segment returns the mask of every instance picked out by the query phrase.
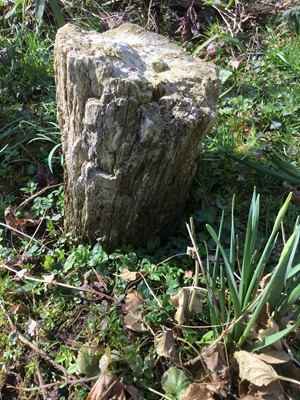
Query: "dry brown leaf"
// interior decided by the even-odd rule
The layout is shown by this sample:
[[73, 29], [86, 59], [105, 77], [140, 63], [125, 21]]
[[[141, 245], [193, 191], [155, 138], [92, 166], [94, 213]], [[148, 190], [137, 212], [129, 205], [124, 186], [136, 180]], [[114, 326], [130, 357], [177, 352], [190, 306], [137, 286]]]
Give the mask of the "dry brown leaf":
[[21, 267], [25, 265], [30, 265], [37, 266], [39, 263], [38, 259], [35, 257], [30, 255], [24, 254], [23, 255], [10, 257], [5, 263], [5, 265], [16, 268], [17, 267]]
[[240, 63], [241, 62], [235, 59], [230, 59], [228, 64], [229, 64], [230, 67], [234, 70], [238, 69]]
[[261, 280], [259, 284], [259, 285], [262, 291], [263, 290], [264, 290], [267, 285], [269, 282], [272, 276], [272, 273], [268, 273], [270, 274], [266, 274]]
[[187, 389], [185, 391], [182, 400], [197, 400], [202, 399], [209, 400], [213, 400], [213, 393], [207, 388], [207, 384], [205, 383], [195, 383], [190, 385], [189, 385]]
[[222, 381], [218, 378], [218, 380], [216, 381], [208, 382], [207, 385], [208, 390], [218, 396], [219, 398], [226, 399], [228, 398], [228, 394], [231, 393], [230, 385], [227, 379]]
[[35, 332], [38, 328], [38, 324], [37, 321], [33, 320], [31, 320], [30, 325], [29, 323], [28, 329], [27, 331], [30, 336], [34, 336]]
[[6, 224], [16, 230], [29, 233], [34, 233], [36, 229], [41, 230], [41, 221], [32, 218], [32, 217], [29, 213], [25, 213], [23, 218], [17, 218], [13, 212], [11, 207], [7, 207], [4, 213]]
[[12, 314], [27, 314], [29, 313], [29, 309], [28, 306], [22, 303], [16, 305], [11, 307], [10, 312]]
[[285, 398], [282, 386], [281, 386], [280, 382], [276, 381], [271, 382], [269, 385], [260, 387], [252, 384], [248, 381], [242, 380], [239, 385], [239, 399], [242, 400], [284, 400]]
[[262, 361], [255, 355], [246, 351], [239, 351], [234, 353], [234, 357], [237, 361], [239, 365], [239, 375], [242, 380], [247, 380], [257, 386], [261, 386], [270, 384], [272, 382], [277, 380], [278, 376], [275, 370], [269, 365]]
[[192, 290], [195, 290], [194, 299], [193, 297], [192, 313], [201, 312], [203, 307], [203, 296], [199, 290], [186, 288], [182, 288], [180, 291], [170, 297], [170, 303], [177, 308], [177, 310], [174, 317], [178, 324], [183, 324], [188, 317], [190, 313], [190, 306], [191, 296]]
[[[274, 313], [272, 313], [272, 315], [268, 318], [267, 325], [266, 329], [260, 329], [258, 333], [258, 339], [260, 342], [264, 342], [265, 338], [266, 338], [274, 334], [279, 332], [279, 328], [277, 324], [274, 320]], [[283, 348], [281, 340], [279, 340], [270, 345], [277, 350], [282, 352]]]
[[228, 370], [225, 357], [224, 352], [220, 344], [215, 344], [217, 345], [205, 347], [203, 351], [202, 350], [201, 356], [203, 361], [206, 365], [209, 370], [214, 373], [217, 373], [215, 377], [216, 380], [220, 380], [217, 378], [219, 377], [223, 379], [226, 377]]
[[298, 190], [294, 190], [292, 193], [292, 202], [296, 204], [296, 205], [300, 205], [300, 191]]
[[147, 331], [147, 329], [142, 319], [142, 314], [138, 314], [138, 313], [134, 315], [132, 314], [127, 314], [124, 319], [124, 322], [127, 328], [136, 332], [143, 332]]
[[136, 308], [144, 303], [144, 299], [139, 295], [137, 291], [131, 291], [126, 295], [125, 302], [125, 308], [126, 312], [136, 310]]
[[45, 274], [43, 278], [44, 282], [44, 289], [45, 291], [50, 290], [54, 287], [53, 286], [57, 283], [58, 274], [56, 273], [54, 274], [46, 275]]
[[125, 307], [124, 307], [126, 314], [124, 318], [124, 323], [128, 329], [138, 332], [143, 332], [147, 330], [147, 329], [143, 321], [142, 313], [140, 308], [144, 301], [137, 291], [133, 291], [128, 293], [125, 299]]
[[210, 43], [207, 47], [206, 49], [206, 53], [209, 58], [214, 59], [216, 58], [217, 50], [216, 52], [216, 47], [214, 43]]
[[19, 271], [16, 274], [16, 280], [21, 280], [25, 278], [25, 277], [29, 275], [29, 271], [27, 269], [23, 269]]
[[[117, 377], [111, 374], [101, 374], [100, 376], [92, 388], [90, 393], [87, 398], [87, 400], [125, 400], [129, 398], [133, 400], [140, 400], [140, 398], [137, 391], [134, 387], [130, 385], [126, 385], [118, 380]], [[128, 396], [127, 398], [126, 393]]]
[[17, 218], [14, 213], [11, 207], [7, 207], [4, 212], [4, 213], [6, 224], [10, 226], [15, 229], [23, 231], [24, 230], [28, 227], [36, 226], [38, 225], [38, 221], [31, 219], [33, 218], [28, 218], [29, 216], [27, 213], [27, 218]]
[[154, 342], [156, 351], [159, 357], [160, 356], [161, 356], [169, 358], [174, 359], [175, 353], [175, 343], [173, 331], [170, 329], [166, 329], [163, 331], [157, 332], [155, 336]]
[[195, 259], [197, 254], [197, 252], [195, 248], [196, 247], [193, 247], [187, 246], [187, 249], [186, 254], [192, 258]]
[[183, 324], [188, 316], [189, 313], [188, 308], [190, 296], [190, 291], [187, 289], [182, 289], [177, 293], [175, 294], [170, 297], [170, 303], [177, 308], [177, 310], [174, 317], [178, 324]]
[[284, 350], [277, 350], [273, 348], [269, 347], [268, 347], [261, 350], [260, 354], [256, 355], [260, 358], [259, 359], [269, 364], [280, 364], [289, 362], [292, 359], [290, 355]]
[[179, 27], [176, 31], [175, 33], [180, 35], [181, 41], [186, 42], [191, 39], [195, 36], [199, 34], [200, 24], [199, 25], [197, 14], [193, 6], [190, 6], [187, 11], [186, 15], [181, 20]]
[[[191, 300], [189, 301], [193, 301], [191, 310], [192, 314], [200, 313], [203, 309], [204, 299], [203, 293], [199, 291], [201, 290], [195, 289], [191, 289], [191, 294], [190, 296]], [[191, 305], [188, 306], [191, 307]]]
[[129, 270], [125, 268], [120, 274], [120, 278], [124, 281], [135, 281], [143, 277], [143, 273], [142, 272], [130, 271]]
[[92, 388], [86, 400], [108, 400], [112, 399], [119, 400], [126, 400], [126, 397], [124, 389], [124, 384], [119, 381], [114, 375], [110, 374], [105, 374], [100, 376]]

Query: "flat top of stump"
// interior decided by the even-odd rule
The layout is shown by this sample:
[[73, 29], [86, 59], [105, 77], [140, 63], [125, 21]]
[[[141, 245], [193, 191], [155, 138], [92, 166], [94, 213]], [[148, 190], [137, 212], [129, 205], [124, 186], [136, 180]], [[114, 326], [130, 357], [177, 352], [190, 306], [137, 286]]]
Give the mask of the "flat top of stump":
[[183, 78], [195, 80], [195, 85], [204, 79], [215, 81], [217, 76], [215, 66], [202, 60], [193, 57], [180, 47], [161, 35], [149, 31], [137, 25], [129, 23], [124, 23], [119, 27], [105, 33], [101, 33], [94, 31], [84, 31], [80, 28], [74, 25], [67, 24], [58, 31], [58, 39], [62, 47], [66, 50], [75, 51], [87, 56], [92, 54], [101, 57], [102, 54], [112, 59], [115, 67], [119, 68], [121, 73], [125, 73], [133, 79], [135, 74], [138, 79], [144, 79], [175, 82], [182, 81]]

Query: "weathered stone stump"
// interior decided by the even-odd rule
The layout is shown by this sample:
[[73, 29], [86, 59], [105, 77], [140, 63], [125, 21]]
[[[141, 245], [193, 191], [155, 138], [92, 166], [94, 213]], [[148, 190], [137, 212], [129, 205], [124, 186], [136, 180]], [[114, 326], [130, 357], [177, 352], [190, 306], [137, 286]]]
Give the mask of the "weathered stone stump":
[[167, 235], [176, 227], [182, 215], [195, 168], [195, 162], [198, 146], [214, 121], [219, 90], [219, 84], [215, 67], [192, 57], [163, 37], [131, 24], [124, 24], [118, 28], [103, 34], [95, 32], [86, 32], [69, 24], [58, 30], [55, 46], [55, 64], [57, 91], [57, 108], [58, 120], [62, 131], [65, 162], [65, 215], [69, 228], [92, 242], [99, 240], [111, 249], [122, 243], [143, 244], [152, 236], [158, 234]]

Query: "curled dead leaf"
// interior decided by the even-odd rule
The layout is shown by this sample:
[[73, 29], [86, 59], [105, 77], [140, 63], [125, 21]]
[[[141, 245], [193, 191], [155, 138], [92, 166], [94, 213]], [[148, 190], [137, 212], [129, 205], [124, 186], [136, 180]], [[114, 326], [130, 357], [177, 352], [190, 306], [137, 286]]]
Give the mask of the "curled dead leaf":
[[[189, 316], [191, 312], [194, 313], [201, 312], [203, 307], [203, 297], [202, 293], [198, 290], [193, 288], [183, 288], [178, 292], [170, 297], [170, 303], [177, 308], [174, 318], [181, 326]], [[191, 298], [193, 298], [192, 305], [190, 304]], [[191, 295], [194, 290], [194, 296], [192, 297]]]
[[147, 329], [143, 321], [141, 313], [137, 313], [133, 314], [134, 313], [130, 313], [125, 316], [124, 321], [126, 328], [127, 328], [136, 332], [143, 332], [147, 331]]
[[294, 190], [292, 193], [292, 202], [296, 204], [296, 205], [300, 205], [300, 191], [298, 190]]
[[193, 247], [187, 246], [187, 249], [186, 254], [194, 259], [195, 257], [196, 259], [196, 255], [197, 253], [195, 247]]
[[241, 379], [246, 380], [257, 386], [261, 386], [270, 384], [272, 382], [277, 380], [278, 376], [276, 372], [272, 367], [261, 360], [255, 355], [246, 351], [240, 351], [234, 352], [234, 357], [237, 361], [239, 365], [239, 375]]
[[220, 380], [220, 378], [224, 379], [227, 375], [228, 369], [224, 352], [220, 344], [215, 344], [217, 345], [205, 347], [201, 354], [202, 361], [206, 364], [207, 368], [212, 372], [217, 374], [214, 377], [215, 380]]
[[125, 299], [125, 307], [124, 307], [126, 314], [124, 319], [124, 323], [127, 328], [137, 332], [143, 332], [147, 330], [147, 329], [143, 321], [142, 311], [141, 310], [141, 306], [144, 302], [143, 298], [139, 295], [137, 291], [133, 291], [128, 293]]
[[56, 272], [55, 274], [44, 275], [43, 279], [44, 281], [44, 291], [51, 290], [53, 287], [57, 282], [59, 276]]
[[117, 377], [111, 374], [102, 374], [98, 379], [92, 388], [86, 400], [126, 400], [127, 398], [126, 394], [128, 394], [128, 398], [130, 398], [133, 400], [140, 400], [137, 390], [132, 386], [126, 385], [118, 380]]
[[[264, 342], [265, 338], [266, 338], [274, 334], [279, 332], [279, 328], [277, 324], [274, 320], [274, 313], [272, 313], [272, 315], [268, 318], [267, 325], [266, 329], [260, 329], [258, 333], [258, 339], [260, 342]], [[275, 341], [272, 345], [273, 348], [279, 351], [283, 350], [283, 348], [281, 340]]]
[[281, 364], [289, 362], [292, 358], [284, 349], [280, 350], [277, 350], [273, 348], [269, 347], [268, 347], [261, 350], [260, 354], [258, 354], [259, 359], [269, 364]]
[[231, 58], [228, 63], [229, 66], [234, 70], [238, 69], [239, 65], [240, 65], [240, 61], [236, 59]]
[[29, 309], [28, 306], [23, 303], [22, 303], [15, 305], [11, 307], [10, 312], [12, 314], [27, 314], [29, 313]]
[[38, 325], [39, 326], [37, 322], [38, 321], [32, 320], [31, 319], [30, 325], [29, 323], [28, 329], [27, 331], [30, 336], [34, 336], [35, 333], [38, 329]]
[[165, 329], [164, 331], [160, 331], [156, 333], [154, 341], [156, 352], [159, 356], [170, 358], [174, 361], [175, 361], [175, 357], [176, 353], [175, 348], [175, 340], [173, 332], [171, 329]]
[[207, 388], [207, 384], [205, 383], [193, 383], [195, 384], [190, 384], [187, 389], [186, 389], [182, 398], [182, 400], [200, 400], [198, 399], [213, 400], [214, 396], [212, 392]]
[[7, 225], [14, 229], [18, 231], [25, 232], [29, 234], [33, 234], [37, 230], [38, 230], [40, 234], [42, 229], [43, 231], [45, 226], [41, 227], [42, 221], [34, 219], [32, 217], [29, 213], [25, 213], [23, 217], [24, 218], [17, 218], [11, 207], [7, 207], [4, 212], [5, 220]]
[[284, 395], [283, 389], [279, 381], [274, 381], [268, 385], [260, 387], [253, 384], [246, 380], [242, 380], [239, 385], [239, 399], [242, 400], [285, 400], [286, 398]]
[[272, 276], [272, 273], [268, 273], [270, 274], [266, 274], [261, 280], [259, 284], [259, 285], [262, 291], [263, 290], [264, 290], [267, 285], [269, 282]]
[[190, 291], [187, 289], [181, 289], [180, 291], [170, 297], [170, 303], [177, 308], [177, 310], [174, 317], [175, 319], [180, 325], [184, 323], [188, 315], [188, 308], [190, 296]]
[[92, 388], [86, 400], [108, 400], [113, 398], [117, 400], [127, 400], [124, 391], [124, 384], [119, 381], [114, 375], [110, 374], [105, 374], [100, 376]]
[[125, 268], [120, 274], [120, 278], [124, 281], [135, 281], [143, 277], [144, 273], [143, 272], [129, 271], [129, 270]]

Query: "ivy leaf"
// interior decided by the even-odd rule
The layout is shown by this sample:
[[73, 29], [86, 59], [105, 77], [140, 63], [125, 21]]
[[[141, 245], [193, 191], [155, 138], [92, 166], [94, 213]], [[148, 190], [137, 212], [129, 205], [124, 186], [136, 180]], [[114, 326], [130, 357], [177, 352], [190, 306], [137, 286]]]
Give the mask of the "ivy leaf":
[[89, 346], [83, 346], [79, 349], [78, 356], [76, 361], [78, 372], [87, 376], [95, 376], [99, 374], [99, 361], [101, 356], [101, 352], [96, 348]]
[[162, 381], [162, 387], [166, 394], [172, 396], [177, 400], [181, 400], [187, 387], [188, 387], [190, 383], [189, 380], [184, 373], [184, 372], [175, 367], [171, 367], [163, 374]]

